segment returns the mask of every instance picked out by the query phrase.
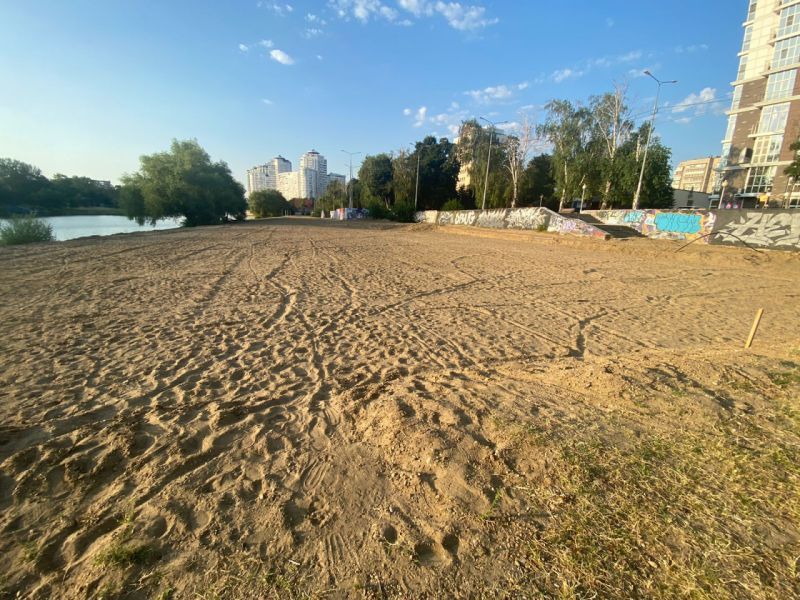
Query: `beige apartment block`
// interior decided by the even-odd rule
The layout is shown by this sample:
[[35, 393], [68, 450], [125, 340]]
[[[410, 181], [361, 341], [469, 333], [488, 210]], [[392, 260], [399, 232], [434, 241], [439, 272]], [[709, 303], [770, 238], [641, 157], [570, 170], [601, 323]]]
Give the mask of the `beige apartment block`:
[[790, 145], [800, 137], [800, 82], [797, 75], [800, 64], [800, 0], [749, 0], [744, 26], [744, 33], [736, 79], [733, 83], [733, 98], [722, 148], [721, 159], [713, 187], [715, 194], [724, 193], [724, 200], [737, 199], [747, 207], [768, 201], [772, 204], [796, 205], [800, 196], [800, 186], [785, 175], [784, 170], [795, 157]]
[[705, 157], [707, 158], [692, 159], [681, 162], [676, 168], [672, 183], [672, 187], [677, 190], [691, 191], [711, 194], [714, 190], [716, 171], [719, 167], [720, 161], [720, 157]]

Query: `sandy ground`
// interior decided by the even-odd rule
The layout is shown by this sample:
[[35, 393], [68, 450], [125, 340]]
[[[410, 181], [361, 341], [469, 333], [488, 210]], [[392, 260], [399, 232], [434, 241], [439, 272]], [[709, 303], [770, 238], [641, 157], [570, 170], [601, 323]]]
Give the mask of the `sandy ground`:
[[[600, 242], [533, 233], [500, 233], [385, 224], [341, 224], [291, 219], [0, 250], [0, 588], [10, 597], [227, 597], [308, 596], [333, 597], [489, 597], [539, 589], [520, 549], [553, 516], [524, 493], [532, 482], [546, 481], [547, 462], [518, 440], [518, 427], [587, 429], [613, 414], [620, 438], [673, 428], [699, 430], [726, 414], [766, 411], [771, 388], [764, 372], [798, 348], [800, 258], [796, 255], [703, 246], [639, 240]], [[741, 350], [757, 307], [766, 311], [753, 351]], [[750, 393], [742, 387], [719, 391], [736, 378], [748, 378]], [[692, 401], [665, 391], [688, 388]], [[797, 544], [790, 525], [786, 544]]]

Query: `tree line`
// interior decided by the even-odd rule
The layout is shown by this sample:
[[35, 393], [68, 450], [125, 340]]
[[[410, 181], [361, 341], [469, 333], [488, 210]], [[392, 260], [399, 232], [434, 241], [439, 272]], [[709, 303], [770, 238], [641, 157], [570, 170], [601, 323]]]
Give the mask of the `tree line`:
[[39, 168], [27, 163], [9, 158], [0, 158], [0, 216], [35, 213], [46, 216], [68, 214], [79, 209], [113, 209], [117, 207], [118, 189], [108, 182], [97, 181], [87, 177], [57, 174], [52, 178], [45, 177]]
[[[594, 199], [604, 208], [626, 208], [632, 205], [639, 178], [645, 146], [651, 137], [640, 201], [641, 207], [664, 208], [672, 206], [670, 151], [655, 134], [650, 137], [650, 122], [636, 127], [627, 100], [625, 86], [615, 86], [613, 91], [577, 103], [567, 100], [554, 100], [545, 105], [543, 122], [535, 126], [524, 113], [509, 136], [472, 118], [463, 122], [456, 142], [430, 136], [416, 143], [414, 149], [366, 156], [353, 185], [354, 206], [370, 208], [379, 215], [391, 210], [407, 213], [409, 207], [426, 210], [528, 206], [545, 206], [558, 211], [579, 198]], [[335, 208], [347, 201], [349, 190], [340, 185], [331, 185], [321, 200], [320, 207]]]
[[[457, 141], [427, 135], [411, 149], [366, 156], [356, 178], [345, 185], [333, 181], [315, 205], [317, 213], [348, 205], [351, 196], [355, 207], [368, 207], [374, 216], [410, 220], [415, 210], [544, 206], [560, 210], [578, 198], [597, 199], [603, 207], [627, 208], [633, 203], [646, 144], [650, 144], [639, 206], [656, 208], [671, 207], [670, 152], [650, 130], [649, 122], [635, 128], [624, 86], [616, 86], [612, 92], [590, 98], [584, 103], [556, 99], [546, 104], [543, 122], [534, 126], [525, 114], [509, 136], [473, 119], [462, 123]], [[142, 223], [169, 217], [183, 217], [187, 226], [215, 224], [244, 218], [248, 207], [243, 188], [224, 161], [213, 161], [196, 140], [173, 141], [170, 150], [140, 157], [140, 171], [122, 176], [119, 188], [87, 178], [58, 175], [48, 180], [36, 167], [10, 159], [0, 159], [0, 214], [37, 211], [41, 214], [62, 214], [66, 208], [118, 206], [128, 217]], [[277, 192], [252, 195], [249, 207], [256, 216], [282, 215], [293, 207]]]

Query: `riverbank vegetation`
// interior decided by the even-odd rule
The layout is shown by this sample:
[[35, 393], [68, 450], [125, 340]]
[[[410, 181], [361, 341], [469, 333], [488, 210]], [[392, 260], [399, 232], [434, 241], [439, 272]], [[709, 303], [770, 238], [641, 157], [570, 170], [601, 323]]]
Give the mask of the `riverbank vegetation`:
[[54, 237], [52, 228], [49, 224], [33, 215], [13, 217], [4, 223], [0, 224], [0, 245], [18, 245], [30, 243], [53, 241]]
[[243, 186], [234, 179], [228, 166], [224, 161], [212, 162], [209, 155], [196, 140], [173, 141], [169, 151], [140, 157], [141, 168], [137, 173], [123, 175], [119, 199], [120, 206], [128, 217], [142, 224], [146, 222], [153, 223], [165, 218], [184, 218], [185, 226], [211, 225], [245, 218], [247, 207]]
[[57, 174], [52, 178], [45, 177], [39, 168], [27, 163], [9, 158], [0, 158], [0, 216], [24, 215], [34, 212], [41, 216], [56, 216], [80, 214], [120, 214], [117, 205], [117, 188], [108, 181], [100, 181], [81, 176], [69, 176]]

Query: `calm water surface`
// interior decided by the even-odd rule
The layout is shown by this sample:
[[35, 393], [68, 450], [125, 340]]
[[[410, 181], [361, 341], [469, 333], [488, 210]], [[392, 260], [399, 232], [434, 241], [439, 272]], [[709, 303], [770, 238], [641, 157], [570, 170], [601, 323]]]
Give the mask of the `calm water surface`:
[[98, 235], [110, 235], [120, 233], [128, 233], [142, 231], [149, 231], [169, 229], [180, 227], [182, 220], [178, 218], [161, 220], [155, 226], [149, 225], [140, 226], [134, 221], [130, 220], [123, 216], [111, 215], [96, 215], [94, 216], [72, 216], [46, 217], [42, 219], [52, 226], [55, 237], [58, 241], [63, 241], [83, 237]]

